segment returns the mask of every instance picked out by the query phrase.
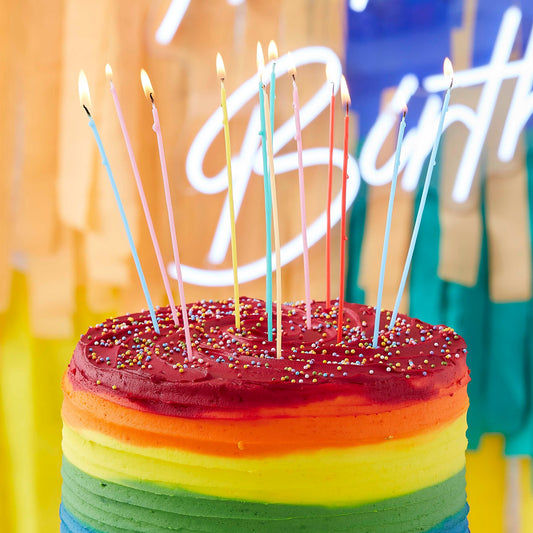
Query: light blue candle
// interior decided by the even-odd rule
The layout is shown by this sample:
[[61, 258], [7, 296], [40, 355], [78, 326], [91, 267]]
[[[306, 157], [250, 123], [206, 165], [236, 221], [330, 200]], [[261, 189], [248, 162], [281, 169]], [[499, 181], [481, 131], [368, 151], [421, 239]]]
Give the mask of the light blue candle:
[[134, 261], [148, 306], [155, 332], [160, 335], [160, 332], [155, 313], [144, 275], [136, 249], [127, 219], [116, 183], [113, 176], [101, 139], [95, 123], [89, 111], [88, 104], [86, 106], [83, 102], [84, 98], [89, 102], [89, 92], [86, 78], [84, 73], [80, 72], [79, 82], [80, 92], [80, 99], [89, 119], [88, 123], [92, 130], [101, 156], [103, 165], [106, 169], [125, 229]]
[[448, 108], [452, 85], [450, 84], [445, 96], [438, 125], [437, 134], [433, 146], [428, 166], [422, 193], [408, 252], [397, 295], [393, 312], [389, 326], [389, 330], [393, 328], [397, 317], [400, 304], [403, 294], [414, 250], [428, 192], [433, 170], [435, 163], [436, 156], [442, 133], [444, 119]]
[[376, 348], [378, 343], [378, 336], [380, 328], [380, 320], [384, 280], [387, 256], [390, 234], [393, 208], [399, 165], [401, 149], [406, 125], [405, 120], [406, 111], [404, 111], [400, 124], [395, 155], [390, 193], [388, 207], [384, 240], [381, 263], [376, 309], [376, 314], [373, 339], [373, 347]]
[[107, 172], [113, 191], [127, 235], [131, 251], [149, 309], [150, 314], [154, 328], [158, 335], [160, 332], [152, 302], [146, 282], [130, 229], [120, 196], [100, 137], [93, 118], [89, 115], [89, 121], [88, 123], [92, 130], [102, 158], [102, 162]]
[[259, 73], [259, 94], [260, 116], [261, 129], [260, 132], [262, 148], [263, 169], [264, 179], [265, 213], [266, 231], [266, 304], [268, 335], [268, 341], [273, 341], [272, 293], [272, 245], [271, 241], [272, 213], [272, 204], [270, 178], [268, 166], [267, 152], [265, 106], [264, 97], [264, 85], [262, 81], [262, 74], [264, 63], [263, 54], [260, 43], [257, 44], [257, 57]]

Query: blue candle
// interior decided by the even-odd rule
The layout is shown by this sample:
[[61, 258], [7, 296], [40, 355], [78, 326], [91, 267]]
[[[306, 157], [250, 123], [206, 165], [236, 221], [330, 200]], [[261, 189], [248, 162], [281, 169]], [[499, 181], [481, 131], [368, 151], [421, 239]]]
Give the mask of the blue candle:
[[400, 304], [408, 275], [413, 254], [428, 192], [437, 152], [442, 132], [444, 120], [448, 107], [453, 81], [453, 69], [450, 61], [447, 57], [444, 62], [444, 74], [451, 78], [450, 85], [446, 93], [441, 112], [436, 136], [434, 142], [428, 166], [422, 193], [408, 252], [393, 312], [389, 326], [389, 331], [393, 328], [397, 317]]
[[376, 313], [373, 340], [373, 347], [376, 348], [378, 343], [378, 337], [380, 326], [380, 320], [382, 300], [383, 288], [387, 255], [391, 226], [391, 222], [399, 165], [401, 149], [406, 125], [405, 121], [406, 109], [402, 117], [399, 130], [395, 155], [390, 193], [389, 199], [383, 248], [382, 255], [376, 309]]
[[[260, 117], [261, 127], [260, 134], [262, 142], [262, 151], [264, 182], [265, 210], [266, 226], [266, 303], [268, 334], [268, 340], [273, 341], [272, 299], [272, 249], [271, 238], [272, 216], [272, 204], [270, 178], [268, 167], [266, 136], [266, 124], [264, 100], [264, 85], [262, 81], [262, 75], [264, 67], [264, 58], [261, 45], [258, 41], [257, 46], [257, 63], [259, 75], [259, 89]], [[273, 106], [271, 103], [270, 111], [272, 116], [273, 110]]]
[[127, 235], [131, 251], [149, 309], [154, 329], [158, 335], [160, 332], [155, 313], [144, 275], [136, 249], [120, 196], [98, 131], [89, 110], [90, 104], [90, 99], [87, 80], [85, 74], [81, 71], [79, 77], [79, 81], [80, 101], [89, 118], [88, 123], [92, 130], [101, 156], [103, 165], [106, 169], [111, 185]]

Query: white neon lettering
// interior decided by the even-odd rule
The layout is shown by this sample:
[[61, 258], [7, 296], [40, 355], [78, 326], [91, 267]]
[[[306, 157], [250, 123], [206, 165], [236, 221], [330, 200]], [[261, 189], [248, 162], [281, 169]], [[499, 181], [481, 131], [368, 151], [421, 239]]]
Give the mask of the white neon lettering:
[[[219, 286], [231, 286], [233, 282], [233, 269], [215, 270], [202, 269], [182, 264], [182, 273], [184, 281], [192, 284], [210, 287]], [[239, 267], [239, 281], [243, 283], [257, 279], [265, 275], [266, 267], [266, 258], [262, 258]], [[360, 186], [360, 176], [356, 161], [350, 156], [348, 162], [347, 199], [347, 211], [356, 197]], [[303, 251], [301, 235], [298, 235], [281, 247], [281, 265], [286, 265], [301, 255]], [[303, 151], [303, 162], [306, 167], [314, 165], [327, 165], [329, 157], [329, 148], [308, 149]], [[315, 244], [324, 236], [326, 224], [326, 213], [324, 212], [307, 227], [308, 243], [310, 247]], [[340, 219], [342, 197], [339, 193], [332, 203], [332, 228]], [[296, 154], [287, 154], [278, 158], [281, 168], [293, 169], [297, 167]], [[333, 164], [342, 170], [343, 158], [343, 152], [339, 149], [334, 149], [333, 156]], [[170, 263], [169, 268], [169, 276], [176, 278], [175, 263]], [[276, 269], [274, 253], [272, 259], [273, 268]]]
[[516, 8], [509, 8], [505, 13], [490, 63], [492, 68], [479, 100], [477, 111], [476, 123], [471, 131], [464, 150], [452, 193], [453, 200], [459, 203], [465, 202], [469, 195], [483, 145], [494, 110], [502, 81], [501, 72], [502, 68], [509, 59], [516, 34], [518, 30], [521, 18], [521, 11]]
[[156, 32], [155, 38], [158, 43], [164, 45], [168, 45], [172, 40], [189, 6], [191, 0], [172, 0], [172, 1], [161, 23]]
[[[411, 97], [417, 89], [419, 84], [416, 76], [411, 74], [404, 77], [401, 81], [392, 99], [386, 108], [379, 116], [376, 122], [370, 131], [362, 148], [360, 158], [360, 165], [362, 178], [368, 183], [372, 185], [382, 185], [390, 181], [393, 167], [394, 153], [390, 158], [380, 169], [377, 169], [376, 164], [378, 156], [385, 140], [388, 136], [391, 129], [397, 122], [398, 114], [404, 105], [409, 101]], [[405, 154], [400, 162], [400, 172], [405, 162]], [[403, 154], [406, 153], [404, 148]]]
[[525, 127], [526, 123], [533, 112], [533, 94], [531, 90], [533, 83], [533, 30], [532, 30], [524, 57], [520, 62], [522, 65], [522, 71], [517, 82], [503, 131], [498, 151], [498, 156], [502, 161], [507, 162], [513, 158], [521, 131]]
[[[209, 148], [222, 129], [222, 112], [218, 108], [201, 129], [193, 141], [186, 162], [186, 174], [192, 186], [204, 194], [216, 194], [227, 190], [227, 179], [225, 166], [217, 175], [211, 177], [206, 176], [203, 171], [203, 163]], [[263, 176], [262, 155], [260, 148], [258, 105], [253, 110], [239, 155], [232, 157], [232, 167], [234, 179], [234, 191], [235, 215], [237, 219], [252, 171], [259, 175]], [[294, 51], [292, 55], [296, 66], [318, 63], [329, 64], [337, 91], [341, 73], [340, 60], [332, 50], [324, 47], [310, 47]], [[213, 264], [220, 264], [226, 256], [231, 236], [228, 221], [229, 200], [227, 194], [208, 256], [209, 261]], [[301, 123], [303, 128], [310, 124], [329, 104], [331, 89], [329, 82], [325, 81], [314, 96], [301, 108]], [[228, 116], [230, 120], [249, 100], [257, 98], [258, 81], [256, 75], [245, 82], [227, 98]], [[278, 152], [294, 139], [295, 133], [294, 121], [290, 119], [274, 131], [273, 140], [274, 154]], [[290, 66], [287, 54], [277, 59], [276, 78], [286, 75]], [[280, 166], [277, 156], [274, 161], [276, 176], [286, 172]], [[264, 82], [269, 83], [271, 77], [267, 76]], [[264, 72], [271, 72], [268, 64]]]
[[[259, 106], [256, 106], [252, 113], [243, 142], [240, 154], [236, 158], [232, 157], [234, 204], [235, 217], [237, 218], [240, 211], [247, 187], [252, 173], [253, 163], [257, 155], [260, 138], [258, 134], [260, 127]], [[227, 194], [219, 219], [208, 256], [208, 260], [213, 264], [220, 264], [225, 258], [231, 239], [231, 232], [227, 222], [229, 219], [229, 195]]]
[[[156, 31], [155, 38], [158, 43], [164, 45], [168, 45], [173, 39], [190, 4], [191, 0], [172, 0], [172, 1], [160, 25]], [[237, 6], [242, 4], [247, 0], [227, 0], [227, 3], [232, 6]]]
[[[498, 150], [498, 156], [503, 162], [513, 158], [520, 133], [533, 112], [533, 30], [523, 59], [508, 61], [521, 21], [521, 11], [514, 6], [505, 11], [489, 64], [457, 72], [454, 76], [454, 88], [483, 85], [476, 109], [460, 104], [451, 104], [443, 128], [457, 122], [462, 123], [470, 133], [461, 159], [452, 194], [456, 202], [465, 202], [469, 195], [472, 183], [503, 80], [511, 78], [518, 78]], [[400, 83], [391, 102], [377, 118], [362, 147], [360, 160], [361, 176], [355, 160], [350, 156], [347, 204], [347, 210], [357, 195], [361, 178], [372, 185], [381, 185], [390, 181], [393, 162], [392, 157], [378, 169], [376, 161], [386, 139], [397, 120], [400, 107], [409, 101], [419, 84], [415, 75], [407, 74]], [[226, 256], [230, 240], [230, 232], [227, 213], [228, 207], [226, 171], [224, 167], [215, 176], [206, 176], [203, 171], [203, 163], [210, 147], [223, 128], [221, 110], [217, 109], [209, 118], [194, 139], [187, 156], [186, 169], [187, 177], [194, 188], [204, 194], [227, 193], [207, 259], [214, 265], [220, 264]], [[417, 124], [408, 131], [404, 139], [400, 168], [403, 172], [401, 187], [411, 191], [416, 188], [426, 159], [431, 150], [442, 101], [441, 97], [449, 82], [442, 74], [425, 77], [421, 84], [429, 94]], [[233, 157], [236, 216], [242, 206], [252, 172], [261, 177], [263, 171], [260, 147], [258, 109], [256, 105], [251, 113], [245, 136], [239, 151]], [[233, 282], [232, 269], [204, 269], [183, 265], [183, 276], [188, 283], [205, 286], [230, 286]], [[292, 54], [296, 64], [320, 63], [333, 65], [336, 81], [340, 78], [341, 64], [333, 50], [321, 47], [311, 47], [298, 50]], [[329, 104], [331, 88], [326, 81], [301, 110], [302, 127], [308, 126]], [[242, 84], [228, 99], [228, 113], [230, 121], [250, 99], [257, 98], [258, 79], [254, 76]], [[294, 137], [294, 122], [289, 120], [277, 128], [273, 135], [274, 153], [278, 154]], [[239, 267], [239, 278], [243, 283], [264, 276], [266, 262], [264, 257]], [[282, 266], [302, 255], [302, 241], [300, 235], [283, 245], [281, 252]], [[304, 150], [304, 166], [327, 165], [329, 151], [324, 147]], [[308, 240], [311, 247], [325, 235], [326, 214], [322, 213], [308, 228]], [[280, 176], [297, 168], [296, 153], [275, 156], [276, 174]], [[332, 227], [340, 220], [340, 193], [332, 203]], [[288, 68], [287, 57], [283, 56], [277, 61], [276, 76], [286, 75]], [[342, 168], [342, 151], [335, 149], [333, 162], [338, 168]], [[362, 6], [365, 0], [350, 2]], [[170, 273], [175, 276], [175, 268], [171, 264]], [[270, 80], [266, 75], [264, 82], [268, 84]], [[268, 65], [264, 73], [271, 72]]]
[[427, 100], [420, 117], [417, 127], [412, 128], [405, 136], [404, 141], [402, 162], [405, 158], [407, 161], [401, 183], [402, 188], [407, 191], [411, 191], [415, 190], [418, 184], [424, 163], [432, 148], [433, 142], [433, 136], [436, 131], [442, 102], [441, 98], [435, 95], [431, 95]]
[[366, 9], [369, 0], [350, 0], [350, 1], [349, 5], [351, 10], [358, 12], [362, 12]]

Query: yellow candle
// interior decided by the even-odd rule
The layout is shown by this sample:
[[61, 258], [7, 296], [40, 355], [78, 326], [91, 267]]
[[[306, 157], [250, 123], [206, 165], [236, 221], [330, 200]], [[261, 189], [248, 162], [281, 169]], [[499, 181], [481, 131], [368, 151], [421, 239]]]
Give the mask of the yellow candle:
[[240, 328], [240, 310], [239, 297], [238, 274], [237, 252], [236, 241], [235, 219], [232, 178], [231, 163], [231, 150], [229, 130], [229, 125], [226, 100], [226, 95], [224, 83], [225, 75], [225, 70], [223, 61], [220, 53], [217, 53], [216, 60], [217, 73], [220, 79], [221, 85], [221, 104], [223, 115], [223, 121], [225, 142], [228, 183], [229, 206], [230, 216], [231, 237], [232, 259], [234, 283], [235, 326], [238, 331]]
[[269, 99], [263, 85], [262, 89], [264, 92], [264, 105], [266, 126], [267, 148], [271, 189], [272, 213], [276, 262], [276, 351], [278, 360], [282, 355], [282, 312], [281, 307], [282, 303], [281, 286], [281, 264], [280, 251], [281, 247], [280, 243], [279, 224], [275, 178], [272, 139], [272, 131], [269, 111]]

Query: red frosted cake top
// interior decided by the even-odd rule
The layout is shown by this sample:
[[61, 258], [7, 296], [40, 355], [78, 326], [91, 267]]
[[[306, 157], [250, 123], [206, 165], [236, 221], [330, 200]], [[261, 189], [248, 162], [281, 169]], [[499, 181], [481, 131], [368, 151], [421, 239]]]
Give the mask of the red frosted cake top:
[[403, 315], [399, 316], [392, 331], [388, 330], [389, 313], [382, 313], [380, 337], [377, 350], [371, 347], [375, 316], [374, 307], [346, 303], [344, 314], [343, 341], [337, 345], [337, 306], [327, 309], [324, 302], [314, 302], [312, 306], [312, 330], [306, 329], [305, 304], [283, 305], [283, 358], [276, 359], [276, 342], [268, 342], [265, 303], [259, 299], [241, 298], [241, 332], [234, 331], [233, 301], [202, 301], [188, 306], [194, 361], [188, 363], [183, 328], [176, 328], [168, 308], [159, 308], [157, 313], [161, 334], [155, 334], [148, 311], [110, 319], [91, 328], [79, 341], [68, 370], [74, 388], [112, 397], [115, 401], [153, 412], [193, 416], [206, 411], [220, 412], [289, 406], [296, 407], [347, 396], [359, 398], [356, 403], [382, 406], [428, 399], [445, 393], [450, 394], [468, 382], [465, 341], [449, 327], [431, 325]]

